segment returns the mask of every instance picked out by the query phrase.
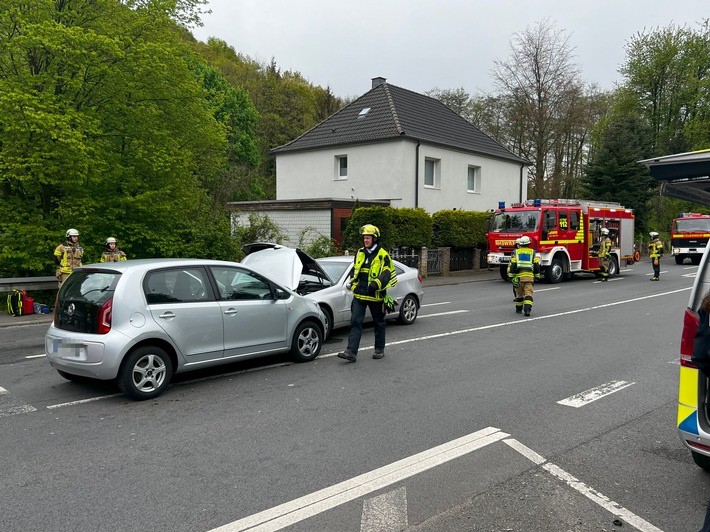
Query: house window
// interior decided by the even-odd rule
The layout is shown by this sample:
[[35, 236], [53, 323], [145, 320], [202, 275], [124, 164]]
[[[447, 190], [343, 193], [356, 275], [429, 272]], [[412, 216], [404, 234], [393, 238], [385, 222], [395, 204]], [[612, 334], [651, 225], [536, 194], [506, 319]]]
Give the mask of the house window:
[[347, 179], [348, 175], [348, 159], [346, 155], [335, 156], [335, 179], [340, 180]]
[[426, 158], [425, 161], [425, 167], [424, 186], [432, 188], [440, 188], [440, 160], [436, 159], [430, 159]]
[[467, 191], [470, 193], [480, 193], [481, 189], [480, 176], [481, 168], [476, 166], [468, 166], [467, 187]]

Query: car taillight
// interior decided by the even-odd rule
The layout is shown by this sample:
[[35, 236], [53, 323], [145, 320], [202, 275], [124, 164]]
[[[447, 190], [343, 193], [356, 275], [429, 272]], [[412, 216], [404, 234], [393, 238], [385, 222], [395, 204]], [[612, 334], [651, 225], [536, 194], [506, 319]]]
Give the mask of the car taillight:
[[423, 280], [420, 274], [417, 275], [417, 276], [420, 283], [420, 285], [423, 281]]
[[97, 321], [98, 321], [97, 332], [99, 334], [107, 334], [111, 329], [112, 307], [112, 297], [102, 305], [98, 312]]
[[699, 323], [699, 318], [698, 314], [689, 308], [687, 308], [684, 315], [682, 332], [680, 346], [680, 364], [687, 367], [696, 368], [696, 367], [691, 361], [693, 350], [694, 339]]

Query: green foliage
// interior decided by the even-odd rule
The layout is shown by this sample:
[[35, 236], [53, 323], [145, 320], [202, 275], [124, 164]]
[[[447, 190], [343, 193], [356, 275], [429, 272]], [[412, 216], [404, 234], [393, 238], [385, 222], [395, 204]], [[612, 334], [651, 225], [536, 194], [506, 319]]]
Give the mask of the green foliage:
[[202, 1], [184, 0], [122, 3], [111, 0], [81, 1], [7, 0], [0, 14], [0, 212], [0, 261], [3, 275], [50, 274], [56, 268], [51, 250], [63, 240], [67, 227], [79, 228], [88, 262], [98, 259], [105, 237], [114, 234], [130, 257], [187, 256], [233, 257], [229, 222], [223, 202], [214, 202], [206, 186], [221, 172], [230, 141], [248, 154], [248, 127], [240, 137], [234, 122], [217, 111], [225, 109], [233, 116], [244, 98], [222, 85], [224, 98], [215, 106], [217, 91], [210, 93], [194, 75], [195, 58], [183, 43], [174, 20], [194, 21]]
[[391, 215], [392, 241], [395, 246], [419, 248], [431, 246], [432, 224], [431, 216], [422, 208], [413, 209], [411, 208], [394, 208]]
[[432, 243], [434, 247], [479, 248], [486, 248], [485, 228], [486, 212], [481, 212], [454, 210], [437, 211], [432, 217], [433, 229]]
[[384, 249], [390, 249], [398, 244], [394, 239], [394, 233], [392, 225], [393, 207], [383, 207], [375, 206], [373, 207], [361, 207], [354, 211], [348, 223], [344, 236], [343, 248], [350, 250], [356, 250], [362, 247], [362, 238], [358, 232], [363, 225], [370, 224], [377, 226], [380, 232], [380, 243]]
[[[235, 237], [239, 247], [246, 244], [261, 242], [282, 243], [286, 239], [286, 235], [281, 227], [270, 219], [268, 215], [251, 212], [248, 215], [248, 223], [237, 226], [235, 230]], [[244, 256], [240, 249], [239, 254], [240, 258]]]
[[300, 231], [297, 247], [303, 250], [310, 256], [314, 258], [318, 258], [332, 256], [338, 254], [337, 248], [334, 240], [329, 237], [318, 232], [315, 228], [308, 226]]

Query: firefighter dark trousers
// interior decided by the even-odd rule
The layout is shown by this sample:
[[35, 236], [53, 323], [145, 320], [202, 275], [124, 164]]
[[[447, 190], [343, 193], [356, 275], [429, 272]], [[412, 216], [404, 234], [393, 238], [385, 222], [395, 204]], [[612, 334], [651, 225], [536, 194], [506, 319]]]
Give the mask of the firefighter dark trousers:
[[348, 339], [348, 343], [347, 348], [353, 355], [357, 355], [362, 334], [362, 328], [367, 308], [369, 308], [371, 315], [373, 319], [375, 339], [374, 346], [376, 350], [384, 350], [385, 346], [385, 321], [382, 306], [382, 301], [362, 301], [354, 297], [351, 306], [351, 324]]
[[516, 312], [519, 313], [524, 310], [525, 314], [529, 314], [532, 308], [533, 302], [534, 283], [531, 281], [520, 280], [519, 284], [515, 292], [515, 302]]

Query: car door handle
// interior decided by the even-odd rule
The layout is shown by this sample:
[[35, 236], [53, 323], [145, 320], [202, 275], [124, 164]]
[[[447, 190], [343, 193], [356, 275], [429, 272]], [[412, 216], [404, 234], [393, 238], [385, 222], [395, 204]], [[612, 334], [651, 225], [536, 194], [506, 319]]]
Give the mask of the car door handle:
[[230, 308], [226, 310], [225, 309], [224, 314], [228, 315], [232, 315], [237, 313], [238, 312], [237, 309], [233, 308]]
[[161, 318], [165, 319], [174, 318], [175, 316], [175, 315], [172, 311], [168, 311], [158, 316]]

